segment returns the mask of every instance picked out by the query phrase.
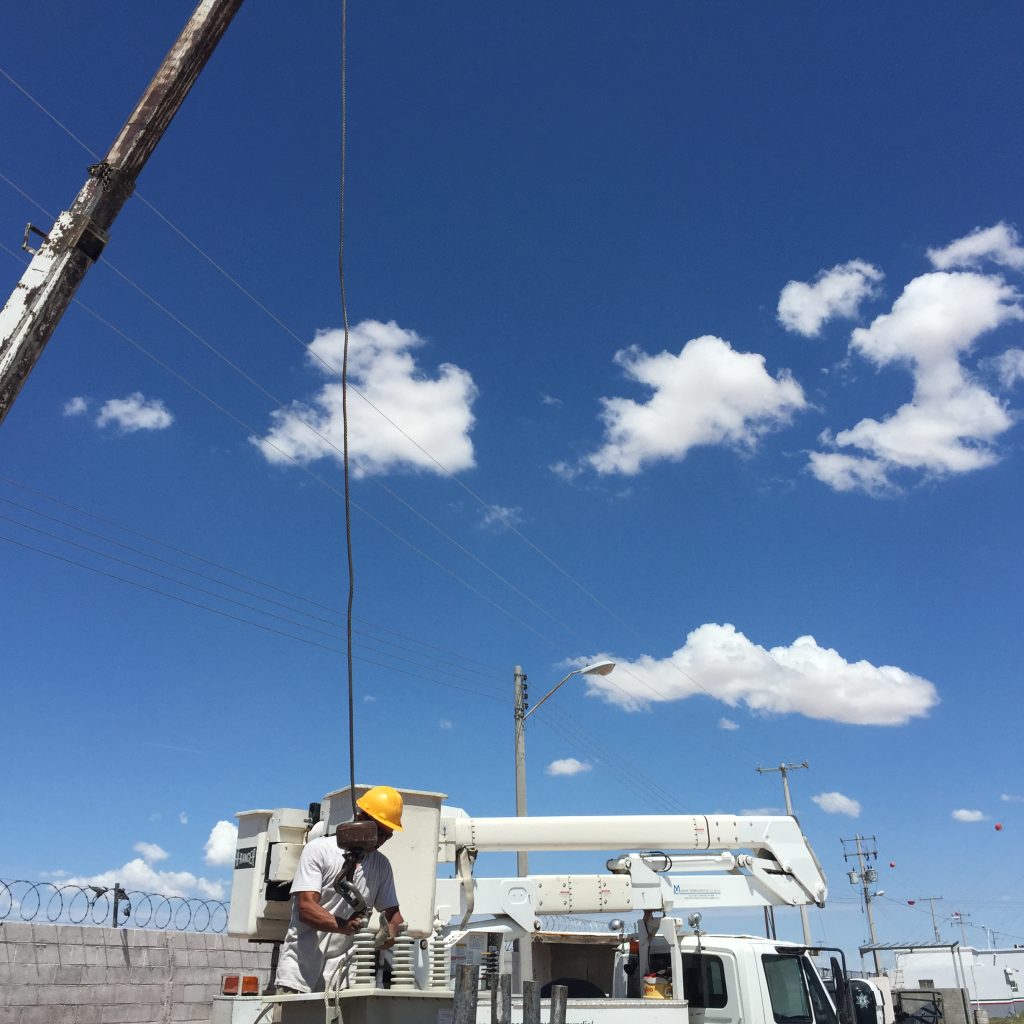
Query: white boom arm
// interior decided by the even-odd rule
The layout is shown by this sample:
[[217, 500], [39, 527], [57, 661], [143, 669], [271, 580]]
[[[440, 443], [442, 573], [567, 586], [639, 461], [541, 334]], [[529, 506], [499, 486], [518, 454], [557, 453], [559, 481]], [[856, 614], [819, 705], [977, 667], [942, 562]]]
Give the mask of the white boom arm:
[[[458, 809], [444, 808], [440, 824], [438, 861], [458, 863], [458, 878], [437, 880], [435, 910], [440, 921], [482, 913], [508, 917], [528, 933], [538, 928], [537, 914], [616, 912], [684, 908], [791, 906], [824, 903], [828, 891], [823, 871], [794, 817], [666, 816], [471, 818]], [[472, 862], [478, 851], [553, 850], [656, 850], [657, 854], [632, 853], [609, 861], [607, 875], [528, 876], [524, 878], [472, 878]]]

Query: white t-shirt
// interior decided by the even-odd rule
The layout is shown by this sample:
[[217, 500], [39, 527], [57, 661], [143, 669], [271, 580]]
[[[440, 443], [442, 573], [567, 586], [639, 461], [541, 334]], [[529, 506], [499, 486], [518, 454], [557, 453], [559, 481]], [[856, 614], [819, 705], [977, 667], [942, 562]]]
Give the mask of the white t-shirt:
[[[351, 917], [353, 909], [345, 898], [334, 889], [334, 882], [344, 865], [344, 853], [332, 835], [311, 840], [302, 851], [291, 888], [293, 896], [290, 923], [280, 954], [277, 973], [277, 983], [302, 992], [323, 991], [339, 961], [353, 945], [353, 936], [334, 933], [321, 933], [299, 919], [297, 893], [311, 891], [320, 893], [320, 906], [330, 913], [343, 918]], [[374, 910], [383, 910], [398, 906], [392, 868], [387, 858], [378, 851], [369, 851], [355, 868], [352, 883]]]

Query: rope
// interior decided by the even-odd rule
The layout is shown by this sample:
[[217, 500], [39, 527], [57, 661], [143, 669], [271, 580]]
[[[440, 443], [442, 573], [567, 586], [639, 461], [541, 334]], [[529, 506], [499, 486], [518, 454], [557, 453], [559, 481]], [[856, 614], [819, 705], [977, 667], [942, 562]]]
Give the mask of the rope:
[[352, 818], [357, 815], [355, 788], [355, 753], [354, 682], [352, 648], [353, 613], [355, 582], [352, 542], [348, 402], [348, 368], [350, 333], [345, 276], [345, 198], [347, 131], [347, 0], [341, 0], [341, 125], [339, 223], [339, 253], [338, 257], [340, 294], [344, 333], [342, 376], [343, 471], [344, 487], [344, 502], [348, 588], [346, 616], [346, 647], [350, 791]]

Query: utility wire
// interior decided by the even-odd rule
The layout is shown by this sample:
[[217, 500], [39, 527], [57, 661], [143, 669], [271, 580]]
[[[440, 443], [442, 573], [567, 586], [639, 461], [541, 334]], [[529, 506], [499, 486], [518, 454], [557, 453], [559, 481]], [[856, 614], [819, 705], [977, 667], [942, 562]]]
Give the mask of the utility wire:
[[345, 274], [345, 199], [347, 140], [347, 0], [341, 2], [341, 108], [339, 228], [338, 267], [344, 334], [341, 389], [342, 397], [344, 506], [344, 515], [348, 584], [346, 619], [348, 726], [351, 810], [353, 819], [357, 816], [355, 785], [355, 727], [354, 682], [351, 642], [355, 583], [351, 521], [351, 507], [348, 398], [348, 368], [350, 335]]
[[[129, 560], [71, 540], [53, 532], [1, 513], [0, 519], [48, 538], [128, 567], [153, 575], [158, 579], [184, 588], [270, 617], [292, 626], [296, 626], [324, 637], [332, 637], [337, 634], [333, 631], [326, 631], [265, 609], [253, 604], [228, 597], [211, 590], [191, 584], [167, 574]], [[428, 670], [435, 666], [425, 665], [419, 660], [379, 649], [382, 647], [392, 647], [410, 654], [423, 655], [416, 651], [393, 642], [364, 634], [364, 640], [371, 649], [402, 662]], [[427, 654], [427, 658], [440, 663], [441, 667], [455, 674], [463, 673], [469, 682], [479, 681], [479, 675], [470, 674], [471, 670], [444, 662], [440, 658]], [[73, 529], [82, 529], [73, 524], [44, 514], [0, 496], [0, 501], [14, 505], [54, 522], [66, 525]], [[126, 547], [118, 542], [88, 530], [80, 531], [107, 544], [113, 544], [119, 547]], [[186, 573], [191, 570], [163, 559], [158, 559], [163, 563]], [[128, 550], [148, 558], [155, 557], [129, 547]], [[202, 577], [215, 583], [222, 583], [212, 577]], [[297, 609], [289, 609], [300, 615], [304, 613]], [[325, 620], [315, 620], [319, 622], [326, 622], [329, 626], [334, 624]], [[260, 595], [251, 595], [261, 600]], [[374, 644], [380, 645], [374, 648]]]
[[[81, 568], [93, 573], [169, 599], [191, 607], [211, 612], [222, 617], [337, 655], [345, 654], [343, 650], [228, 612], [116, 574], [36, 546], [0, 533], [0, 541], [43, 555], [54, 560]], [[355, 655], [356, 660], [438, 685], [494, 700], [504, 703], [504, 698], [498, 694], [474, 689], [406, 670], [399, 667], [359, 655]]]
[[[424, 551], [357, 503], [353, 501], [352, 506], [386, 532], [468, 589], [472, 593], [551, 646], [556, 647], [553, 640], [485, 594], [445, 565]], [[252, 435], [257, 429], [231, 412], [188, 379], [152, 353], [136, 340], [76, 297], [74, 303], [152, 361], [162, 369]], [[336, 495], [343, 496], [338, 488], [329, 483], [300, 461], [270, 440], [265, 440], [267, 444], [313, 479]], [[24, 262], [19, 255], [1, 242], [0, 248], [19, 261]]]
[[[502, 521], [510, 531], [525, 543], [599, 607], [641, 640], [647, 641], [609, 607], [602, 602], [571, 574], [527, 537], [508, 518], [502, 509], [491, 504], [478, 494], [355, 386], [350, 384], [350, 389], [435, 465], [473, 498], [486, 512]], [[281, 328], [313, 358], [321, 362], [328, 371], [334, 372], [334, 367], [212, 257], [137, 191], [134, 195], [155, 214], [198, 254]], [[92, 157], [98, 159], [98, 155], [24, 87], [0, 66], [0, 73], [45, 115], [64, 131]], [[343, 148], [345, 144], [345, 55], [344, 51], [345, 5], [343, 0], [342, 108]], [[342, 167], [342, 202], [344, 197], [344, 167]]]
[[[168, 318], [224, 363], [229, 368], [272, 402], [277, 410], [283, 410], [288, 403], [249, 374], [188, 323], [184, 321], [149, 292], [122, 271], [107, 258], [102, 264]], [[561, 627], [580, 638], [578, 633], [460, 542], [381, 480], [371, 476], [371, 482], [412, 513], [457, 549], [476, 563], [519, 597]], [[347, 425], [344, 429], [343, 448], [339, 447], [313, 423], [299, 412], [291, 410], [295, 420], [311, 432], [328, 448], [334, 451], [342, 461], [347, 473]], [[0, 178], [31, 203], [53, 220], [54, 215], [0, 171]], [[347, 390], [356, 390], [347, 379], [347, 356], [343, 368], [343, 422], [347, 422]], [[272, 441], [266, 438], [265, 443], [290, 458], [293, 463], [302, 464]], [[324, 366], [333, 373], [335, 368], [317, 355]], [[257, 435], [259, 431], [250, 426], [250, 433]], [[342, 496], [344, 500], [349, 491], [345, 491]], [[317, 354], [311, 347], [310, 353]]]
[[[583, 593], [594, 603], [612, 617], [638, 639], [652, 649], [656, 647], [654, 643], [630, 625], [524, 534], [508, 518], [503, 510], [489, 503], [375, 404], [354, 385], [348, 385], [352, 390], [445, 474], [475, 500], [484, 510], [504, 523], [508, 529]], [[147, 206], [155, 212], [230, 282], [267, 314], [305, 349], [309, 355], [319, 361], [333, 373], [334, 368], [292, 330], [286, 326], [203, 250], [161, 214], [147, 201], [143, 200]], [[94, 157], [95, 153], [87, 146], [38, 100], [0, 66], [0, 73], [48, 117]], [[669, 658], [672, 669], [685, 678], [708, 696], [717, 699], [713, 693]], [[342, 108], [343, 133], [342, 146], [344, 151], [345, 108], [344, 54], [345, 8], [343, 1]], [[666, 695], [632, 673], [626, 673], [661, 699], [668, 699]], [[346, 356], [347, 360], [348, 329], [346, 308], [345, 314]], [[342, 172], [342, 203], [344, 199], [344, 166]], [[339, 252], [339, 270], [343, 267], [342, 257]], [[343, 378], [343, 407], [345, 402], [345, 383]], [[252, 379], [243, 373], [253, 384]], [[316, 433], [320, 433], [308, 425]]]
[[[341, 613], [338, 608], [320, 604], [308, 597], [292, 592], [223, 564], [215, 562], [120, 523], [50, 495], [0, 474], [0, 482], [143, 540], [167, 550], [228, 573], [234, 576], [326, 611], [339, 618]], [[456, 659], [485, 672], [496, 674], [500, 671], [493, 666], [463, 654], [356, 616], [355, 621], [365, 627], [379, 631]], [[115, 544], [119, 542], [55, 517], [51, 517], [30, 506], [4, 498], [0, 499], [31, 513]], [[231, 589], [231, 584], [225, 581], [217, 581], [216, 577], [198, 574]], [[126, 545], [121, 546], [159, 561], [157, 557]], [[195, 572], [187, 567], [167, 560], [167, 565], [173, 565], [185, 572]], [[309, 614], [296, 608], [282, 604], [298, 614]], [[244, 588], [237, 588], [253, 596], [259, 596]], [[432, 656], [439, 661], [445, 660]]]

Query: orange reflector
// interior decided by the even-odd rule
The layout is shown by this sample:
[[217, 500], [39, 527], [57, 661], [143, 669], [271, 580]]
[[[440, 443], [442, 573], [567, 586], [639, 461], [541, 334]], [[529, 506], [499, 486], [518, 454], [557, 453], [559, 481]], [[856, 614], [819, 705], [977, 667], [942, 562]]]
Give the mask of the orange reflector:
[[243, 976], [242, 980], [241, 995], [258, 995], [260, 991], [259, 980], [258, 976]]
[[237, 996], [239, 992], [239, 986], [240, 978], [238, 974], [226, 975], [222, 977], [222, 994], [229, 996]]
[[631, 939], [629, 943], [629, 954], [637, 954], [639, 951], [639, 943], [637, 939]]

